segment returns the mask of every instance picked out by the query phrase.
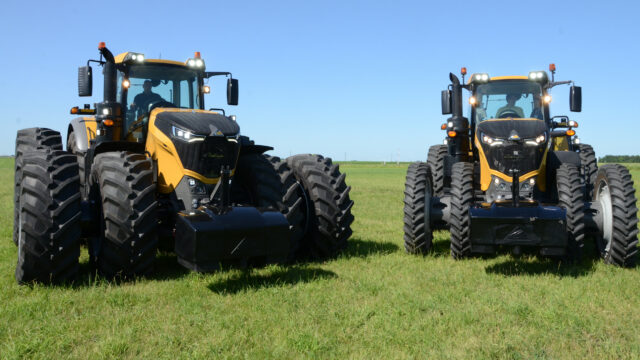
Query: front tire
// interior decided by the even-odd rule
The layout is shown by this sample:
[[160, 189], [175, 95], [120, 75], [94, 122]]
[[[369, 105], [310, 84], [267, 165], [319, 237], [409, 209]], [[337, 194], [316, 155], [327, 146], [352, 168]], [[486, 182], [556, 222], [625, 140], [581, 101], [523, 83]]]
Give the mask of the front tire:
[[331, 159], [316, 155], [306, 154], [308, 155], [296, 155], [286, 159], [288, 165], [292, 171], [297, 181], [301, 185], [300, 194], [306, 201], [304, 210], [306, 225], [306, 230], [303, 240], [303, 252], [307, 252], [313, 259], [320, 259], [334, 257], [347, 246], [347, 240], [352, 233], [351, 224], [354, 219], [351, 210], [353, 203], [349, 197], [350, 187], [345, 183], [346, 174], [340, 173], [338, 165], [332, 163]]
[[433, 178], [433, 195], [439, 197], [444, 196], [444, 180], [445, 174], [444, 169], [445, 157], [448, 153], [447, 145], [434, 145], [429, 148], [427, 160], [427, 163], [430, 168], [431, 173]]
[[450, 249], [452, 258], [457, 260], [467, 257], [471, 255], [470, 225], [470, 209], [474, 200], [473, 175], [473, 163], [459, 162], [452, 165], [451, 186], [451, 195], [450, 226], [451, 242]]
[[566, 256], [569, 261], [577, 261], [580, 259], [583, 246], [585, 230], [584, 221], [584, 216], [585, 210], [583, 196], [583, 190], [579, 168], [572, 164], [563, 164], [556, 170], [556, 177], [557, 191], [559, 206], [565, 208], [566, 212], [566, 227], [568, 239], [566, 251]]
[[285, 162], [276, 157], [262, 154], [248, 154], [240, 157], [237, 165], [232, 188], [232, 201], [238, 203], [245, 203], [254, 206], [272, 208], [281, 212], [292, 226], [292, 230], [289, 254], [287, 260], [292, 261], [299, 248], [304, 229], [302, 209], [303, 201], [298, 195], [296, 190], [297, 186], [293, 174], [289, 170]]
[[412, 254], [427, 254], [430, 250], [432, 246], [433, 232], [431, 227], [430, 212], [430, 205], [433, 192], [432, 185], [431, 168], [423, 162], [413, 162], [409, 167], [406, 175], [404, 205], [404, 243], [406, 252]]
[[75, 156], [62, 152], [41, 149], [22, 153], [22, 185], [20, 189], [18, 205], [19, 212], [18, 225], [19, 230], [18, 259], [15, 274], [17, 282], [22, 284], [34, 281], [47, 284], [69, 282], [75, 278], [79, 270], [78, 260], [80, 252], [81, 227], [80, 222], [81, 213], [78, 170]]
[[602, 227], [596, 237], [596, 244], [603, 259], [607, 263], [623, 267], [631, 267], [635, 265], [638, 252], [638, 223], [635, 190], [631, 175], [626, 167], [618, 164], [607, 164], [600, 167], [595, 181], [594, 202], [599, 204], [602, 220]]
[[153, 269], [158, 244], [157, 235], [157, 214], [156, 185], [153, 181], [153, 161], [144, 154], [125, 152], [108, 152], [96, 155], [91, 175], [92, 191], [91, 200], [99, 206], [98, 216], [101, 222], [101, 228], [99, 236], [90, 242], [90, 255], [99, 273], [108, 278], [120, 277], [125, 278], [148, 275]]
[[593, 149], [591, 145], [585, 144], [577, 144], [576, 146], [578, 150], [580, 158], [584, 182], [584, 187], [585, 201], [592, 201], [593, 197], [595, 180], [598, 172], [598, 169], [595, 151]]

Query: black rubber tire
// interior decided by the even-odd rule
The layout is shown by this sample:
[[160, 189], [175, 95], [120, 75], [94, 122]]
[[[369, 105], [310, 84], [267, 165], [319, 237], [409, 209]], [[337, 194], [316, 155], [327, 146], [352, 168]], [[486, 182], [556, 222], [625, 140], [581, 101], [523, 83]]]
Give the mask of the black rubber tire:
[[301, 196], [300, 185], [296, 180], [293, 172], [285, 161], [275, 156], [265, 155], [280, 178], [280, 182], [283, 190], [282, 199], [282, 208], [279, 210], [284, 214], [292, 228], [291, 246], [288, 261], [293, 262], [300, 258], [300, 251], [306, 228], [306, 224], [304, 212], [306, 205], [304, 198]]
[[67, 144], [67, 152], [68, 152], [77, 156], [78, 163], [79, 169], [80, 180], [81, 190], [84, 186], [85, 182], [85, 163], [84, 159], [85, 153], [78, 150], [75, 134], [73, 130], [71, 130], [68, 135]]
[[594, 196], [594, 202], [598, 202], [606, 187], [610, 195], [610, 208], [605, 212], [611, 215], [610, 245], [608, 250], [602, 231], [596, 238], [596, 245], [606, 263], [612, 264], [623, 267], [633, 267], [636, 263], [638, 252], [638, 232], [637, 201], [632, 177], [627, 168], [618, 164], [607, 164], [600, 167], [596, 177]]
[[288, 259], [267, 259], [268, 262], [284, 262], [292, 259], [299, 248], [303, 230], [303, 220], [302, 208], [303, 200], [297, 195], [295, 179], [284, 162], [278, 158], [262, 154], [248, 154], [240, 156], [237, 164], [232, 187], [232, 202], [260, 207], [271, 208], [280, 211], [287, 219], [292, 227], [290, 250]]
[[474, 200], [474, 194], [473, 163], [459, 162], [452, 165], [451, 192], [451, 197], [450, 222], [449, 220], [451, 238], [450, 251], [453, 259], [461, 259], [471, 255], [470, 227], [471, 223], [470, 214], [470, 208]]
[[565, 164], [560, 165], [556, 172], [556, 182], [558, 201], [558, 205], [566, 210], [566, 228], [568, 240], [565, 257], [569, 261], [574, 262], [580, 260], [584, 243], [585, 230], [584, 221], [585, 208], [584, 197], [580, 169], [573, 164]]
[[59, 132], [46, 128], [30, 128], [17, 131], [15, 148], [14, 177], [14, 222], [13, 241], [18, 246], [18, 225], [17, 225], [19, 213], [18, 208], [20, 189], [20, 185], [22, 181], [22, 156], [24, 152], [39, 149], [62, 150], [61, 136]]
[[444, 169], [445, 157], [448, 152], [447, 145], [434, 145], [429, 148], [428, 154], [427, 163], [430, 168], [433, 180], [433, 195], [439, 197], [444, 197], [444, 178], [445, 174]]
[[319, 155], [303, 154], [290, 157], [286, 159], [288, 165], [292, 170], [297, 181], [302, 187], [300, 195], [306, 199], [303, 211], [305, 215], [306, 230], [303, 239], [301, 251], [313, 259], [323, 259], [333, 257], [347, 247], [347, 240], [352, 234], [351, 225], [354, 219], [351, 210], [353, 203], [349, 197], [350, 187], [346, 185], [345, 178], [347, 174], [340, 173], [338, 164], [333, 164], [330, 158], [325, 158]]
[[109, 279], [115, 278], [126, 279], [150, 274], [153, 270], [158, 243], [157, 236], [157, 214], [156, 185], [153, 181], [153, 161], [145, 155], [128, 152], [107, 152], [96, 155], [91, 171], [91, 201], [97, 205], [97, 213], [101, 226], [98, 236], [90, 241], [90, 256], [99, 273]]
[[593, 197], [594, 186], [598, 169], [596, 155], [591, 145], [585, 144], [578, 144], [574, 146], [576, 146], [579, 153], [582, 169], [582, 175], [584, 179], [584, 187], [585, 201], [591, 201]]
[[15, 277], [19, 284], [37, 282], [48, 284], [69, 282], [74, 280], [78, 273], [79, 265], [81, 227], [80, 223], [81, 211], [77, 163], [75, 157], [62, 151], [40, 149], [21, 153], [23, 163], [21, 192], [19, 196], [19, 233], [18, 256]]
[[426, 254], [432, 249], [433, 232], [430, 219], [430, 210], [431, 198], [433, 193], [432, 182], [432, 176], [430, 166], [423, 162], [415, 162], [409, 165], [406, 177], [404, 196], [404, 244], [406, 252], [410, 254]]

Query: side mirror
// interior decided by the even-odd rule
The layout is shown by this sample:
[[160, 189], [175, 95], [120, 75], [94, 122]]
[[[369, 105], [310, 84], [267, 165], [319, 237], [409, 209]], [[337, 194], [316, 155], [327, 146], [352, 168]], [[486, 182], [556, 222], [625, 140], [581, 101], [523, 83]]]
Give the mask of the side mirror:
[[442, 113], [443, 115], [450, 114], [452, 113], [452, 109], [451, 102], [452, 93], [451, 90], [443, 90], [441, 93], [441, 99]]
[[581, 112], [581, 102], [582, 104], [581, 98], [582, 100], [581, 91], [581, 87], [577, 86], [571, 86], [570, 89], [570, 111], [575, 112]]
[[92, 68], [89, 66], [78, 67], [78, 96], [83, 97], [92, 96]]
[[227, 82], [227, 104], [230, 105], [238, 105], [238, 95], [239, 97], [238, 88], [238, 81], [237, 79], [229, 78]]

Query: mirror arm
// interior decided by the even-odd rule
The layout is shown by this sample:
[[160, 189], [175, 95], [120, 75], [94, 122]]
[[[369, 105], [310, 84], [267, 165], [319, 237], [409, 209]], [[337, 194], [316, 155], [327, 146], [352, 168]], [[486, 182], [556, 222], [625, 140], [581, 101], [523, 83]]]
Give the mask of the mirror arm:
[[204, 75], [205, 78], [209, 78], [213, 76], [220, 76], [225, 75], [223, 76], [228, 76], [231, 78], [233, 78], [232, 73], [228, 72], [205, 72]]

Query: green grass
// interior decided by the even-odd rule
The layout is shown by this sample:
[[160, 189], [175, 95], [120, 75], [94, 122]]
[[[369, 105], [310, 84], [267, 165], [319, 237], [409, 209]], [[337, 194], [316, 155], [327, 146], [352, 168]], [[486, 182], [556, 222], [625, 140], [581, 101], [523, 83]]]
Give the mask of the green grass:
[[[0, 266], [0, 358], [366, 358], [636, 358], [640, 357], [640, 270], [614, 268], [590, 257], [578, 265], [567, 267], [550, 260], [528, 257], [515, 258], [509, 255], [453, 261], [448, 254], [448, 232], [436, 233], [434, 253], [426, 257], [405, 255], [402, 242], [403, 185], [407, 164], [343, 163], [355, 205], [354, 235], [346, 252], [338, 260], [287, 267], [277, 266], [244, 271], [234, 270], [205, 275], [187, 272], [169, 255], [160, 256], [158, 273], [152, 278], [120, 284], [89, 280], [85, 254], [82, 278], [73, 287], [17, 286], [13, 276], [17, 251], [12, 242], [12, 159], [0, 159]], [[630, 165], [635, 179], [640, 181], [640, 165]]]

